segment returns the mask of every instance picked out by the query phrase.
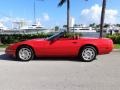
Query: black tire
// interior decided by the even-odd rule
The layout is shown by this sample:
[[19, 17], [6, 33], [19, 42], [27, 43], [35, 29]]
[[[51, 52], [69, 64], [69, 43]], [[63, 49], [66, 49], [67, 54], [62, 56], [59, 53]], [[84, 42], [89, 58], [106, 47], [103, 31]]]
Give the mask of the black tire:
[[81, 61], [86, 62], [90, 62], [96, 59], [97, 51], [93, 46], [87, 46], [83, 47], [80, 51], [78, 56]]
[[27, 46], [22, 46], [18, 48], [16, 52], [16, 58], [21, 61], [29, 61], [33, 59], [34, 59], [34, 52], [31, 47]]

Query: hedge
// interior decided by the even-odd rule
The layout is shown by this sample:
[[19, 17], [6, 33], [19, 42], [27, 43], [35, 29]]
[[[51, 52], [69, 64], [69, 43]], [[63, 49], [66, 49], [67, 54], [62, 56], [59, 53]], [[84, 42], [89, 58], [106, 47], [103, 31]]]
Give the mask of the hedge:
[[107, 38], [111, 38], [113, 40], [114, 44], [120, 44], [120, 34], [108, 35], [110, 34], [106, 35]]
[[[37, 34], [20, 34], [6, 35], [0, 35], [1, 41], [3, 44], [9, 44], [21, 41], [30, 39], [41, 38], [46, 38], [51, 36], [52, 35], [54, 34], [52, 33], [39, 33]], [[76, 34], [71, 33], [67, 33], [63, 36], [66, 37], [73, 37], [74, 35], [78, 35]], [[79, 34], [80, 36], [82, 35], [80, 34]]]
[[[50, 37], [50, 36], [54, 34], [52, 33], [47, 34], [45, 33], [39, 33], [37, 34], [20, 34], [6, 35], [0, 35], [1, 41], [3, 44], [8, 44], [17, 42], [25, 40], [39, 38], [43, 38]], [[107, 34], [106, 36], [107, 38], [111, 38], [113, 40], [114, 44], [120, 44], [120, 34], [116, 34], [112, 35]], [[72, 36], [77, 35], [79, 34], [67, 33], [63, 36], [66, 37], [74, 37]], [[83, 36], [81, 35], [83, 34], [79, 33], [80, 36]]]
[[1, 42], [4, 44], [8, 44], [17, 42], [30, 39], [41, 38], [45, 38], [51, 36], [53, 34], [49, 34], [41, 33], [39, 34], [40, 33], [36, 34], [20, 34], [6, 35], [2, 35], [0, 36], [1, 38]]

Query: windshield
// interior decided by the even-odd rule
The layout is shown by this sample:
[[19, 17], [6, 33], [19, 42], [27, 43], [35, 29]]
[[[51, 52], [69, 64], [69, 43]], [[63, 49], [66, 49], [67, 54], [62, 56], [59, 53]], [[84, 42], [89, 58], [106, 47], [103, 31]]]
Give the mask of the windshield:
[[65, 32], [61, 32], [57, 33], [47, 38], [47, 40], [52, 40], [60, 37], [64, 35]]

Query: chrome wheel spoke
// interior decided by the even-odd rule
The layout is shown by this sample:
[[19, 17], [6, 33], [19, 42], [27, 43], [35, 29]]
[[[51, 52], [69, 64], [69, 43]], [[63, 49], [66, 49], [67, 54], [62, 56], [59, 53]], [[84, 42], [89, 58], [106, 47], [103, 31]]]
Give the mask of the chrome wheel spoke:
[[82, 53], [82, 56], [84, 60], [88, 61], [92, 60], [95, 56], [95, 52], [94, 49], [90, 48], [85, 48]]
[[26, 48], [21, 48], [19, 52], [19, 57], [23, 60], [29, 60], [30, 59], [32, 54], [30, 49]]

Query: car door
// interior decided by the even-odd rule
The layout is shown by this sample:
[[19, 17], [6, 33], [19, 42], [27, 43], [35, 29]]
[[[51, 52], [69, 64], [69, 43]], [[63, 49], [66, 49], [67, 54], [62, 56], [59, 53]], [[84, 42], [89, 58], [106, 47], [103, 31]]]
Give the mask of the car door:
[[55, 57], [60, 56], [76, 56], [78, 54], [79, 44], [78, 40], [68, 39], [57, 39], [59, 40], [50, 41], [46, 41], [44, 42], [44, 46], [42, 47], [42, 51], [40, 51], [42, 56], [57, 56]]

